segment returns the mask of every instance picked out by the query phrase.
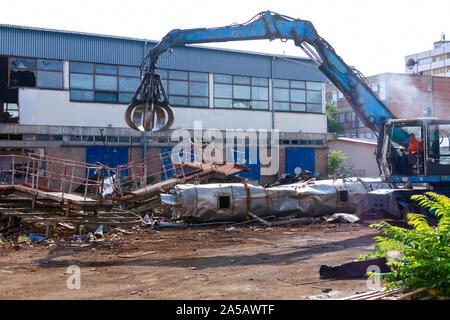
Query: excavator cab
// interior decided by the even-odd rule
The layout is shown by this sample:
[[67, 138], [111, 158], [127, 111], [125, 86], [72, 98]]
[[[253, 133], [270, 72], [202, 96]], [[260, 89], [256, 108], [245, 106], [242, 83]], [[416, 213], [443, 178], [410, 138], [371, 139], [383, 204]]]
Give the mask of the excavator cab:
[[439, 120], [435, 118], [417, 118], [415, 119], [395, 119], [389, 120], [382, 125], [377, 154], [378, 163], [383, 174], [393, 182], [441, 183], [450, 182], [450, 152], [449, 148], [450, 132], [450, 120]]

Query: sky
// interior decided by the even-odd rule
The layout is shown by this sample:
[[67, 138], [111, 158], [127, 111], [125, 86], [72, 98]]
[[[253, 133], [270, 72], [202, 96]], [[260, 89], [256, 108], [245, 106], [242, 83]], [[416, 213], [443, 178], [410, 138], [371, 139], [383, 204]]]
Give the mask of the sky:
[[[444, 0], [322, 0], [297, 1], [275, 0], [260, 0], [256, 1], [234, 0], [183, 0], [150, 0], [146, 1], [128, 0], [79, 0], [75, 1], [31, 0], [9, 1], [3, 5], [0, 14], [0, 23], [129, 37], [159, 40], [173, 29], [206, 28], [218, 27], [245, 22], [261, 11], [269, 10], [295, 18], [311, 21], [321, 37], [328, 41], [348, 65], [356, 67], [366, 76], [389, 72], [404, 73], [405, 56], [432, 49], [433, 42], [438, 41], [443, 32], [450, 38], [450, 0]], [[222, 43], [211, 43], [206, 46], [305, 57], [304, 52], [290, 41], [284, 43], [279, 40], [260, 40], [256, 41], [237, 41]]]

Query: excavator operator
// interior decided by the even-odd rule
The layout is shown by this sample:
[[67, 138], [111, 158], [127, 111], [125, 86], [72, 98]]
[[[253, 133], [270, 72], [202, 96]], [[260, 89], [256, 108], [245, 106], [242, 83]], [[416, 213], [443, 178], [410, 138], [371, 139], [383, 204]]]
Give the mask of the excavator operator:
[[410, 133], [408, 137], [409, 139], [409, 144], [405, 142], [405, 148], [401, 148], [400, 151], [404, 152], [403, 156], [400, 161], [400, 166], [402, 173], [407, 174], [411, 174], [413, 168], [418, 164], [419, 152], [424, 150], [421, 141], [417, 140], [414, 134]]
[[399, 150], [405, 152], [406, 152], [406, 156], [413, 156], [417, 158], [418, 156], [419, 146], [420, 142], [416, 139], [415, 135], [411, 133], [409, 136], [409, 144], [407, 148], [403, 148]]

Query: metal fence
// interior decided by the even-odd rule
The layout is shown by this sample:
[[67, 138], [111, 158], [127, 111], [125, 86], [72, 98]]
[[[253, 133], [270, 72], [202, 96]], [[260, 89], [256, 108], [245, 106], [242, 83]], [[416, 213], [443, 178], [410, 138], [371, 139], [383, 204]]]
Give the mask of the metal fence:
[[[21, 185], [25, 187], [33, 193], [42, 192], [59, 192], [62, 199], [64, 199], [66, 194], [77, 193], [83, 196], [83, 202], [89, 197], [97, 198], [102, 191], [104, 176], [101, 172], [108, 172], [107, 168], [100, 164], [90, 164], [64, 159], [36, 154], [30, 154], [26, 156], [18, 155], [0, 155], [3, 163], [10, 162], [10, 168], [5, 170], [3, 168], [0, 172], [7, 179], [2, 183], [14, 186]], [[90, 171], [98, 173], [93, 176], [89, 176]]]
[[[126, 193], [132, 192], [141, 189], [145, 189], [149, 186], [168, 179], [174, 179], [181, 180], [204, 169], [199, 159], [195, 159], [195, 152], [194, 145], [188, 147], [164, 152], [152, 158], [133, 161], [115, 168], [110, 168], [100, 163], [92, 164], [36, 154], [20, 155], [0, 155], [1, 164], [10, 163], [9, 169], [0, 168], [0, 174], [2, 178], [2, 184], [14, 186], [21, 185], [32, 193], [43, 192], [55, 192], [63, 200], [70, 194], [75, 194], [82, 197], [84, 202], [90, 199], [113, 198], [120, 198]], [[209, 169], [215, 170], [215, 165], [211, 164]]]

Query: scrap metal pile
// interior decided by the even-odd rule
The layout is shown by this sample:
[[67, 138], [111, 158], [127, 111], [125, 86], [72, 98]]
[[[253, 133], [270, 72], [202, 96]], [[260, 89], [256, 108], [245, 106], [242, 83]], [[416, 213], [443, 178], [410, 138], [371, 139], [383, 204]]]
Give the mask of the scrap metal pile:
[[6, 230], [22, 222], [40, 222], [47, 225], [46, 235], [50, 235], [50, 228], [62, 223], [78, 233], [80, 226], [93, 228], [102, 225], [127, 226], [146, 224], [143, 217], [160, 205], [160, 192], [167, 192], [176, 185], [180, 183], [207, 181], [211, 179], [222, 180], [239, 171], [248, 170], [246, 166], [236, 164], [214, 165], [190, 163], [174, 163], [170, 152], [165, 152], [152, 159], [144, 159], [111, 168], [99, 163], [91, 164], [35, 154], [24, 155], [0, 155], [2, 166], [0, 173], [2, 180], [0, 187], [0, 230]]
[[[277, 218], [287, 217], [294, 218], [320, 217], [337, 213], [354, 213], [366, 194], [390, 188], [388, 184], [380, 178], [353, 178], [333, 180], [318, 180], [309, 177], [303, 181], [266, 187], [248, 184], [234, 174], [249, 169], [244, 165], [227, 163], [222, 165], [174, 161], [172, 152], [165, 152], [154, 158], [135, 161], [112, 168], [99, 163], [90, 164], [34, 154], [26, 156], [11, 155], [1, 156], [2, 163], [10, 163], [10, 168], [1, 171], [3, 179], [0, 192], [0, 228], [8, 228], [18, 221], [41, 222], [47, 225], [47, 235], [52, 226], [64, 224], [70, 225], [76, 233], [81, 226], [94, 228], [100, 225], [131, 226], [158, 223], [161, 217], [188, 222], [207, 223], [212, 222], [256, 220], [266, 225], [272, 225], [265, 220], [269, 216]], [[209, 183], [212, 181], [241, 181], [230, 183]]]

